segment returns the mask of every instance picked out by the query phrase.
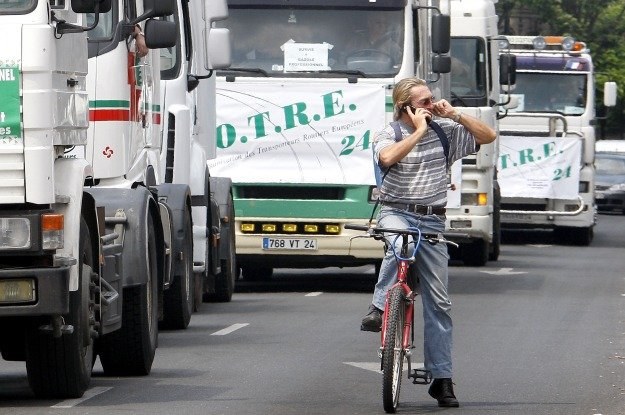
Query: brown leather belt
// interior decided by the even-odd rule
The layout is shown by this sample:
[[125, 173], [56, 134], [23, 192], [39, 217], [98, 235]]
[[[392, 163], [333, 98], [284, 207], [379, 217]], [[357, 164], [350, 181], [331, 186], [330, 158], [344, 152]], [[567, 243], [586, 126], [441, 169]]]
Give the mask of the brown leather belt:
[[438, 215], [445, 215], [446, 211], [446, 207], [429, 206], [414, 204], [401, 203], [393, 202], [386, 202], [382, 202], [383, 205], [410, 212], [423, 215], [429, 215], [433, 214]]

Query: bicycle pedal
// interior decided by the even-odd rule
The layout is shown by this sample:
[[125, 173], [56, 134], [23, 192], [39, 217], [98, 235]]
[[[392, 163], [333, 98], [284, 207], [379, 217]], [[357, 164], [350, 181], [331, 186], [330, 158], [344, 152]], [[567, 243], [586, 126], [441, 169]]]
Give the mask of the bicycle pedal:
[[418, 369], [413, 369], [411, 374], [408, 375], [408, 378], [412, 378], [413, 380], [413, 384], [422, 384], [426, 385], [431, 383], [432, 379], [432, 375], [430, 371], [426, 370]]

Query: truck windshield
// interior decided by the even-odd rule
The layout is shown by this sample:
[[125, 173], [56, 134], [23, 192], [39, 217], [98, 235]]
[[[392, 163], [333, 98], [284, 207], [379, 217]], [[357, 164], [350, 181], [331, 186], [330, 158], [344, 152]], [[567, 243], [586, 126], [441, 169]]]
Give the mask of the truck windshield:
[[2, 0], [0, 3], [0, 14], [17, 14], [22, 13], [31, 9], [36, 4], [36, 0]]
[[404, 44], [403, 40], [404, 24], [403, 9], [389, 10], [372, 9], [306, 8], [285, 7], [279, 8], [238, 8], [230, 6], [229, 17], [223, 24], [231, 31], [233, 48], [232, 65], [227, 71], [247, 72], [248, 76], [282, 76], [289, 74], [296, 76], [317, 76], [321, 73], [352, 73], [370, 77], [392, 76], [398, 73], [402, 61]]
[[486, 96], [486, 54], [484, 42], [479, 39], [473, 38], [453, 38], [451, 42], [451, 57], [452, 61], [451, 74], [451, 87], [452, 95], [461, 98], [477, 98]]
[[567, 115], [581, 115], [585, 112], [587, 91], [587, 75], [583, 74], [559, 73], [529, 72], [517, 72], [516, 85], [512, 95], [516, 95], [519, 100], [519, 106], [511, 111], [540, 112], [557, 112]]

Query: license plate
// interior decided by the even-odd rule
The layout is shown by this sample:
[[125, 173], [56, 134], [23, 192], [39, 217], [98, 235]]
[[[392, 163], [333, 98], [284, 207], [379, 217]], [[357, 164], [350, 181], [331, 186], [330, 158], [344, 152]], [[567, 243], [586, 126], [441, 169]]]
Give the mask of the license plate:
[[501, 215], [501, 218], [507, 220], [527, 220], [531, 218], [531, 215], [525, 214], [506, 213]]
[[276, 238], [264, 237], [262, 241], [262, 249], [267, 250], [317, 250], [317, 239], [293, 238]]

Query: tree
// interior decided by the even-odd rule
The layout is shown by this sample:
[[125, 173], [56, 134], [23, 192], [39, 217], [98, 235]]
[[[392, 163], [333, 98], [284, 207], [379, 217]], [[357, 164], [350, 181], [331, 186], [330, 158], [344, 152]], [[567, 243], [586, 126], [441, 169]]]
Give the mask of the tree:
[[625, 117], [623, 99], [625, 95], [625, 73], [622, 69], [625, 65], [625, 46], [622, 41], [625, 37], [625, 0], [557, 0], [546, 2], [539, 0], [501, 0], [495, 5], [500, 18], [500, 30], [502, 34], [511, 34], [511, 19], [515, 12], [524, 9], [534, 14], [539, 21], [542, 33], [515, 33], [521, 35], [566, 35], [585, 42], [592, 52], [595, 68], [598, 101], [603, 97], [602, 91], [604, 82], [609, 80], [617, 82], [619, 91], [617, 107], [610, 111], [606, 126], [608, 133], [618, 133], [622, 138], [624, 126], [622, 121]]

